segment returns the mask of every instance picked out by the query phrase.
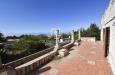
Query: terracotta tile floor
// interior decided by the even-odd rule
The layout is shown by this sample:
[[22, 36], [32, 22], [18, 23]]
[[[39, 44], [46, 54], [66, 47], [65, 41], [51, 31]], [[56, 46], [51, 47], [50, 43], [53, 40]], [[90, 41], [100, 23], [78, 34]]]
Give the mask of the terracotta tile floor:
[[101, 42], [95, 42], [97, 43], [89, 42], [82, 42], [80, 46], [79, 47], [75, 46], [72, 48], [69, 55], [63, 58], [56, 60], [51, 61], [51, 62], [40, 69], [38, 70], [33, 71], [35, 72], [30, 73], [30, 75], [112, 75], [112, 73], [109, 63], [108, 63], [106, 58], [104, 58], [104, 51], [103, 51]]

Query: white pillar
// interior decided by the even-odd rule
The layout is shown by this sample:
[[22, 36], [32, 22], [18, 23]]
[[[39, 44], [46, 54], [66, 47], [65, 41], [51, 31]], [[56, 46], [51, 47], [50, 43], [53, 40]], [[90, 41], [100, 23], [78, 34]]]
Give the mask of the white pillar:
[[100, 36], [101, 34], [100, 40], [103, 41], [104, 39], [103, 40], [103, 36], [104, 38], [103, 33], [104, 35], [103, 31], [104, 33], [103, 28], [101, 28], [101, 32]]
[[78, 40], [81, 40], [81, 32], [82, 31], [78, 30]]
[[72, 30], [71, 35], [71, 42], [74, 42], [74, 30]]
[[56, 37], [55, 40], [56, 38], [56, 43], [55, 47], [59, 47], [59, 30], [56, 30], [56, 34], [55, 32]]

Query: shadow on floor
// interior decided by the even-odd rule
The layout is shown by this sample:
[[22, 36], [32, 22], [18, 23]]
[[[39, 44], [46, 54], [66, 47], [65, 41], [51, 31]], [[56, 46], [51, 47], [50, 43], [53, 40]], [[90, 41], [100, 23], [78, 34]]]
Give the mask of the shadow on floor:
[[25, 75], [38, 75], [47, 71], [51, 69], [51, 67], [49, 66], [45, 67], [44, 67], [40, 69], [39, 68]]
[[51, 69], [51, 68], [52, 67], [49, 66], [39, 69], [38, 74], [45, 72]]
[[69, 50], [69, 51], [73, 51], [75, 49], [72, 48], [70, 49]]

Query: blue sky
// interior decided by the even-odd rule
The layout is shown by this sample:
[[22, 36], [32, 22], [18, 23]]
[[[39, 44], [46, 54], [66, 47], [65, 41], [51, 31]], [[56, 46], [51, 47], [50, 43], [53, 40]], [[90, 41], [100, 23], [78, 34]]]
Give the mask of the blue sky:
[[99, 25], [100, 25], [100, 21], [103, 14], [108, 5], [109, 1], [110, 0], [0, 0], [0, 32], [4, 33], [6, 35], [11, 34], [15, 34], [32, 33], [47, 33], [51, 32], [52, 28], [56, 28], [56, 27], [60, 28], [61, 32], [68, 32], [72, 30], [73, 29], [77, 29], [81, 27], [88, 27], [90, 24], [91, 23], [95, 22], [96, 23]]

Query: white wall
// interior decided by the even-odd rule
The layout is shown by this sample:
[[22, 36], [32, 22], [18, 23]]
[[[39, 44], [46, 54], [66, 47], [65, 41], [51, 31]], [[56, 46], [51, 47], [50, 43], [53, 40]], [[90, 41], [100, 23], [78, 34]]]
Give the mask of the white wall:
[[[103, 28], [110, 27], [110, 42], [109, 51], [108, 60], [112, 68], [113, 74], [115, 75], [115, 18], [113, 20], [113, 17], [115, 17], [115, 4], [115, 0], [111, 0], [108, 7], [105, 12], [105, 13], [102, 18], [101, 24], [102, 24], [101, 38], [102, 41], [103, 39]], [[111, 21], [110, 22], [110, 20], [111, 20]], [[106, 25], [106, 23], [107, 23], [107, 24]]]
[[102, 18], [101, 24], [103, 25], [113, 18], [115, 15], [115, 0], [111, 0], [108, 7], [105, 12]]
[[114, 75], [115, 73], [115, 24], [113, 24], [115, 23], [111, 24], [110, 29], [110, 41], [109, 54], [108, 58], [112, 68]]
[[96, 38], [94, 37], [81, 37], [81, 41], [85, 41], [94, 42], [96, 41]]

